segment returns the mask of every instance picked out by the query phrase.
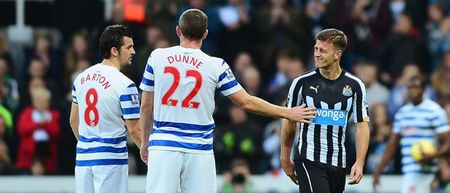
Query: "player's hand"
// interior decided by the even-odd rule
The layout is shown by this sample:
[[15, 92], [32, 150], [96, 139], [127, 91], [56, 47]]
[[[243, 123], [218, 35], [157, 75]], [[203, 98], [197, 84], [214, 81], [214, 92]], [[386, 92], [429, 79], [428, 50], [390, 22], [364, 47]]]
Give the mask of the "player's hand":
[[146, 145], [141, 145], [140, 152], [140, 156], [142, 161], [147, 165], [148, 165], [148, 146]]
[[293, 162], [294, 161], [291, 161], [289, 157], [285, 158], [287, 159], [281, 158], [281, 164], [284, 171], [289, 178], [290, 176], [291, 181], [298, 185], [297, 176], [295, 170], [295, 166]]
[[422, 153], [422, 158], [418, 160], [419, 163], [424, 164], [428, 163], [433, 160], [436, 156], [434, 154], [430, 154]]
[[352, 166], [349, 178], [349, 180], [348, 184], [352, 185], [357, 184], [359, 183], [363, 176], [363, 165], [357, 162]]
[[315, 118], [317, 113], [315, 108], [313, 107], [306, 107], [305, 103], [301, 105], [290, 109], [290, 114], [288, 118], [289, 120], [293, 121], [306, 123], [310, 124], [312, 123], [311, 120]]

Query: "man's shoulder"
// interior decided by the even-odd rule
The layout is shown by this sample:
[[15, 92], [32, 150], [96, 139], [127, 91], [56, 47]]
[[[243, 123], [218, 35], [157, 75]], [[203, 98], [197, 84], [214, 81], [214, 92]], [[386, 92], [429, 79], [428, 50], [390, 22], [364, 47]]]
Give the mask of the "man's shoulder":
[[314, 78], [315, 76], [316, 74], [317, 76], [317, 70], [315, 69], [308, 71], [302, 74], [293, 80], [293, 82], [297, 82], [302, 80], [302, 81], [310, 78]]
[[353, 83], [360, 86], [360, 87], [364, 87], [365, 89], [365, 84], [360, 78], [353, 74], [347, 71], [346, 70], [345, 74], [344, 74], [347, 79], [347, 81], [350, 81], [348, 82]]

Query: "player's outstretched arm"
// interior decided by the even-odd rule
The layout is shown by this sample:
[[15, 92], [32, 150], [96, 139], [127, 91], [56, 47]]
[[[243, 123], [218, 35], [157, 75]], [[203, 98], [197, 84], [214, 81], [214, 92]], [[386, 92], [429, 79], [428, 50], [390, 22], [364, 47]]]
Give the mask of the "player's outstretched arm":
[[392, 134], [388, 142], [388, 144], [379, 163], [376, 168], [373, 174], [373, 185], [374, 187], [379, 184], [379, 177], [382, 172], [384, 168], [389, 162], [394, 155], [400, 140], [400, 138], [399, 134]]
[[79, 115], [78, 104], [72, 102], [70, 116], [70, 120], [69, 118], [70, 125], [72, 129], [74, 135], [77, 140], [79, 140], [79, 135], [78, 131], [79, 123]]
[[152, 92], [144, 91], [142, 92], [141, 103], [140, 121], [141, 135], [141, 146], [140, 148], [141, 158], [147, 165], [148, 161], [148, 145], [149, 137], [153, 127], [153, 105], [154, 93]]
[[310, 120], [314, 118], [316, 114], [315, 108], [309, 107], [305, 107], [305, 105], [300, 106], [293, 108], [287, 108], [274, 105], [260, 98], [250, 95], [243, 89], [242, 89], [237, 92], [230, 95], [228, 97], [234, 104], [247, 111], [263, 116], [275, 118], [285, 118], [292, 121], [298, 122], [311, 123]]
[[368, 124], [368, 122], [363, 121], [365, 122], [360, 122], [356, 123], [356, 130], [355, 134], [356, 140], [356, 152], [357, 156], [356, 161], [352, 167], [351, 170], [350, 175], [350, 179], [349, 184], [358, 184], [362, 178], [363, 176], [363, 169], [367, 152], [370, 139], [370, 132]]
[[285, 119], [283, 122], [281, 132], [280, 141], [281, 145], [280, 160], [282, 167], [287, 176], [289, 176], [292, 181], [296, 184], [298, 184], [296, 172], [295, 174], [295, 166], [293, 162], [290, 158], [292, 145], [294, 140], [295, 134], [296, 122], [290, 121]]

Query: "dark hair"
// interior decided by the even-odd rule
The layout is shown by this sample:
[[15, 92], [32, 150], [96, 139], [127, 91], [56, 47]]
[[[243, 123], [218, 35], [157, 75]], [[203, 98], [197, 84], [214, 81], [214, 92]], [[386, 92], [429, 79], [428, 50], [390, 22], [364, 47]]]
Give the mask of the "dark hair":
[[426, 82], [426, 80], [421, 76], [413, 76], [413, 77], [409, 79], [408, 84], [410, 86], [418, 86], [422, 88], [425, 88]]
[[117, 24], [115, 25], [111, 25], [107, 27], [106, 28], [102, 33], [100, 37], [99, 45], [100, 47], [100, 51], [104, 59], [107, 59], [111, 57], [110, 51], [113, 46], [119, 50], [120, 50], [120, 48], [123, 44], [123, 38], [124, 36], [132, 38], [132, 34], [131, 32], [126, 26]]
[[208, 18], [205, 13], [198, 9], [189, 9], [184, 12], [183, 13], [180, 18], [178, 24], [180, 30], [184, 37], [191, 40], [200, 40], [203, 36], [207, 29], [208, 25]]
[[347, 38], [345, 34], [341, 31], [334, 28], [329, 28], [331, 29], [326, 29], [316, 34], [315, 39], [316, 40], [322, 41], [324, 42], [331, 43], [337, 48], [342, 50], [346, 50], [345, 49], [347, 45]]

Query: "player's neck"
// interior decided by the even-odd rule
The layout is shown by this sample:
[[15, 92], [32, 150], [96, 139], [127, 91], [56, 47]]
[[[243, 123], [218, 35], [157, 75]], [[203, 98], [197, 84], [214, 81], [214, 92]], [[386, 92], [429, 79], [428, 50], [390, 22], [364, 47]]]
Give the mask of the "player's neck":
[[102, 64], [114, 67], [118, 69], [119, 71], [120, 69], [120, 65], [118, 61], [113, 59], [104, 59], [102, 62]]
[[184, 48], [200, 49], [202, 44], [202, 41], [200, 40], [195, 40], [181, 39], [180, 42], [180, 46]]
[[335, 80], [339, 77], [342, 72], [342, 70], [338, 62], [337, 64], [333, 64], [329, 66], [323, 68], [319, 68], [319, 71], [322, 76], [327, 79], [331, 80]]

